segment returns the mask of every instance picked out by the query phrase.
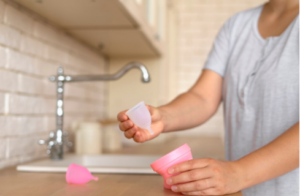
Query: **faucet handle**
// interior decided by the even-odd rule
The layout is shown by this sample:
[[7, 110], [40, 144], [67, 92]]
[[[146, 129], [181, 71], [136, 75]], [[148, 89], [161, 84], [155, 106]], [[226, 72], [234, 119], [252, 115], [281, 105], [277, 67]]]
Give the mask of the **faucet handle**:
[[40, 145], [47, 144], [51, 141], [52, 141], [55, 135], [54, 132], [50, 132], [49, 134], [49, 138], [48, 138], [45, 140], [39, 140], [38, 142]]
[[73, 146], [73, 143], [68, 140], [68, 132], [64, 132], [63, 134], [64, 140], [64, 144], [69, 148]]
[[47, 145], [47, 154], [50, 154], [51, 153], [51, 149], [52, 147], [55, 143], [54, 138], [55, 138], [55, 134], [54, 132], [50, 132], [49, 134], [49, 138], [48, 138], [45, 140], [40, 140], [37, 142], [41, 145], [45, 145], [43, 144]]
[[[51, 132], [50, 131], [49, 136], [46, 140], [40, 140], [37, 142], [41, 145], [47, 145], [47, 154], [51, 154], [51, 151], [56, 152], [58, 148], [59, 145], [60, 147], [62, 143], [61, 142], [57, 142], [57, 140], [55, 132]], [[68, 137], [68, 133], [67, 132], [63, 132], [62, 136], [63, 144], [64, 144], [69, 148], [73, 146], [73, 144], [69, 141], [67, 137]]]
[[53, 141], [49, 141], [47, 148], [47, 149], [46, 153], [49, 154], [51, 153], [51, 149], [53, 145], [54, 147], [55, 142]]

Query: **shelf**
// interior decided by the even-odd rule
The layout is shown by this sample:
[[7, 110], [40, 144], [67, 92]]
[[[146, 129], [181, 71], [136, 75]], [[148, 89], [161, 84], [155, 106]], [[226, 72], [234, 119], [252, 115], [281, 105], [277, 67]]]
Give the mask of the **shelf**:
[[158, 39], [155, 30], [148, 25], [145, 15], [145, 9], [138, 5], [135, 0], [50, 0], [14, 0], [14, 1], [59, 26], [72, 35], [90, 45], [100, 50], [104, 54], [110, 57], [139, 57], [143, 56], [148, 57], [163, 56], [162, 44], [160, 40]]

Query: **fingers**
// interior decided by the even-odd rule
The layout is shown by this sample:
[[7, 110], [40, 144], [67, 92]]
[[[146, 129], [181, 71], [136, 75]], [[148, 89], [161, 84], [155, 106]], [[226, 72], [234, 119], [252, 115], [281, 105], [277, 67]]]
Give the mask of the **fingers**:
[[138, 131], [138, 133], [137, 131], [133, 138], [135, 142], [140, 143], [142, 143], [146, 141], [145, 136], [144, 138], [143, 134], [140, 134], [142, 133]]
[[220, 161], [212, 159], [193, 159], [195, 160], [185, 162], [177, 165], [172, 168], [175, 175], [168, 178], [166, 182], [170, 185], [174, 185], [170, 188], [175, 192], [182, 192], [186, 195], [222, 195], [239, 191], [241, 189], [235, 187], [242, 187], [239, 183], [240, 179], [239, 167], [236, 163], [228, 161]]
[[126, 131], [134, 126], [133, 122], [131, 120], [127, 120], [119, 123], [119, 127], [121, 131]]
[[167, 184], [172, 185], [176, 184], [189, 182], [193, 181], [200, 180], [208, 178], [212, 176], [211, 170], [204, 168], [199, 168], [201, 169], [196, 169], [186, 172], [171, 177], [166, 180]]
[[[126, 112], [127, 110], [124, 111], [120, 112], [117, 116], [118, 121], [120, 122], [119, 125], [120, 130], [125, 132], [124, 133], [125, 137], [129, 139], [133, 138], [135, 142], [142, 143], [157, 136], [159, 133], [153, 136], [150, 135], [148, 130], [137, 127], [129, 118], [126, 114]], [[147, 105], [146, 105], [151, 115], [152, 121], [153, 123], [159, 116], [157, 111], [154, 107]], [[156, 112], [156, 116], [152, 116], [152, 114], [155, 114]], [[161, 126], [161, 124], [158, 124], [158, 126]]]
[[124, 132], [124, 136], [129, 139], [133, 138], [134, 141], [138, 143], [142, 143], [146, 141], [146, 138], [145, 137], [141, 132], [138, 127], [134, 125], [133, 127], [128, 130]]
[[207, 178], [205, 179], [196, 181], [188, 183], [177, 185], [175, 185], [171, 187], [172, 191], [177, 192], [189, 192], [200, 191], [208, 189], [213, 187], [215, 186], [211, 183], [214, 182], [209, 179], [211, 178]]
[[180, 163], [169, 168], [168, 171], [169, 174], [174, 174], [183, 172], [194, 169], [198, 168], [202, 168], [207, 166], [209, 163], [210, 159], [196, 159], [192, 160], [186, 161], [182, 163]]
[[126, 111], [123, 111], [119, 113], [118, 113], [117, 117], [118, 121], [122, 122], [128, 120], [129, 119], [127, 115], [124, 113], [128, 110], [124, 110]]
[[133, 138], [134, 141], [138, 143], [141, 141], [141, 134], [138, 132], [137, 131]]
[[137, 128], [138, 127], [134, 126], [128, 130], [124, 132], [125, 137], [129, 139], [133, 138], [137, 131]]

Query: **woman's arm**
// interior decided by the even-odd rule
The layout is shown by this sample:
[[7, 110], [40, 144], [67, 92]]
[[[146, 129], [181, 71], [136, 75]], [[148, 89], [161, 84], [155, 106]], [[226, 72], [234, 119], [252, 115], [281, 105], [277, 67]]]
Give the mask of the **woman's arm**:
[[176, 192], [182, 192], [188, 195], [220, 195], [237, 192], [238, 191], [257, 184], [261, 183], [289, 172], [299, 167], [299, 122], [293, 126], [273, 141], [263, 147], [236, 161], [219, 161], [212, 159], [196, 159], [178, 164], [169, 168], [169, 174], [179, 173], [181, 174], [168, 178], [167, 183], [171, 185], [174, 184], [183, 183], [184, 184], [172, 186], [172, 190]]
[[299, 167], [299, 122], [293, 126], [276, 139], [267, 145], [256, 151], [236, 161], [237, 164], [241, 167], [243, 175], [241, 175], [243, 184], [241, 188], [243, 189], [279, 176], [282, 175]]
[[125, 137], [129, 139], [132, 138], [137, 142], [144, 142], [154, 138], [162, 132], [181, 130], [197, 126], [203, 123], [211, 117], [216, 111], [221, 101], [222, 77], [213, 71], [208, 70], [204, 70], [195, 85], [187, 92], [178, 96], [175, 100], [168, 104], [157, 108], [150, 106], [148, 108], [151, 114], [151, 128], [155, 134], [151, 135], [147, 130], [137, 127], [128, 117], [125, 113], [126, 111], [120, 112], [117, 117], [120, 122], [119, 126], [121, 131], [124, 131]]
[[182, 130], [194, 127], [200, 125], [205, 122], [216, 112], [221, 101], [222, 85], [223, 78], [218, 74], [212, 71], [208, 70], [204, 70], [201, 76], [192, 88], [188, 92], [184, 93], [179, 96], [174, 100], [168, 104], [158, 108], [161, 112], [163, 121], [165, 126], [163, 132], [166, 132], [178, 130]]

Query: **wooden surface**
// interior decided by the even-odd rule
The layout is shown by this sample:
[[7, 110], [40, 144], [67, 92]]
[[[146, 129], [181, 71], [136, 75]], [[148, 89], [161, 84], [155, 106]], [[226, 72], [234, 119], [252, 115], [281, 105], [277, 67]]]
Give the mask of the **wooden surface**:
[[[160, 196], [181, 195], [163, 188], [163, 178], [158, 175], [135, 175], [113, 174], [94, 174], [100, 179], [97, 181], [92, 181], [84, 185], [70, 185], [66, 183], [64, 174], [54, 173], [35, 173], [17, 172], [14, 167], [3, 170], [0, 171], [0, 196], [81, 196]], [[143, 144], [133, 147], [126, 147], [121, 151], [113, 153], [140, 154], [164, 154], [184, 143], [188, 143], [192, 150], [194, 157], [209, 157], [209, 154], [213, 155], [212, 157], [224, 157], [222, 143], [219, 138], [182, 138], [180, 139], [175, 139], [162, 145], [163, 144], [151, 145]], [[232, 196], [242, 196], [241, 192], [229, 195]]]

